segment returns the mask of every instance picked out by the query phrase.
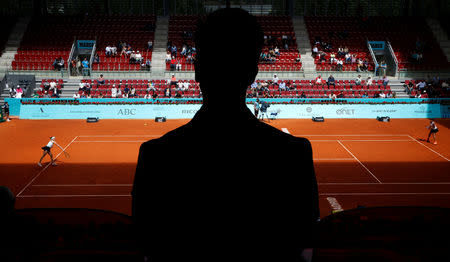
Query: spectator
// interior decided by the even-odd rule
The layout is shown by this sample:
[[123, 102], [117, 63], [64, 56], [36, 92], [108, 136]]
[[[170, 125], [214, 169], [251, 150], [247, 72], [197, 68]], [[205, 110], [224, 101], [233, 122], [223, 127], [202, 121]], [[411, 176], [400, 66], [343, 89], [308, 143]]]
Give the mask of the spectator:
[[315, 84], [322, 85], [323, 83], [323, 78], [322, 80], [321, 75], [318, 75], [318, 77], [316, 77], [315, 82]]
[[152, 81], [149, 81], [148, 87], [147, 87], [146, 91], [148, 92], [152, 91], [156, 91], [156, 89]]
[[152, 51], [153, 47], [153, 43], [150, 39], [147, 44], [147, 50]]
[[137, 50], [135, 55], [135, 59], [136, 63], [141, 63], [143, 59], [143, 58], [140, 52], [138, 51], [140, 50]]
[[132, 51], [129, 58], [129, 63], [132, 64], [136, 63], [137, 62], [136, 59], [136, 53], [133, 51]]
[[146, 64], [141, 64], [141, 67], [146, 70], [149, 71], [150, 71], [151, 65], [151, 60], [147, 58], [146, 62], [144, 63]]
[[126, 83], [124, 90], [123, 91], [123, 96], [124, 98], [128, 98], [130, 94], [130, 89]]
[[111, 96], [112, 98], [116, 98], [117, 96], [117, 91], [118, 91], [115, 84], [114, 83], [111, 89]]
[[366, 85], [369, 86], [371, 86], [373, 81], [373, 79], [369, 76], [366, 81]]
[[170, 81], [170, 86], [174, 86], [175, 85], [176, 86], [177, 85], [177, 81], [175, 75], [176, 74], [172, 74]]
[[179, 58], [178, 60], [177, 58], [176, 69], [178, 71], [180, 71], [182, 69], [182, 65]]
[[278, 83], [279, 79], [277, 75], [275, 73], [272, 80], [272, 84], [275, 85], [279, 86], [278, 85]]
[[136, 91], [134, 86], [131, 86], [129, 93], [129, 97], [130, 97], [134, 98], [136, 95]]
[[417, 87], [419, 91], [421, 91], [425, 89], [426, 85], [425, 81], [421, 80], [416, 86]]
[[379, 68], [379, 75], [385, 75], [386, 73], [387, 65], [385, 61], [383, 59], [380, 63]]
[[279, 90], [285, 91], [287, 89], [286, 84], [284, 81], [280, 81], [279, 85], [278, 86]]
[[407, 85], [406, 83], [405, 85], [404, 83], [405, 91], [407, 94], [411, 94], [412, 90], [413, 92], [414, 86], [414, 85], [412, 81], [408, 81]]
[[96, 52], [95, 56], [94, 54], [93, 63], [100, 63], [100, 59], [98, 54]]
[[169, 63], [172, 59], [172, 58], [171, 54], [168, 50], [166, 54], [166, 60], [165, 58], [166, 63]]
[[83, 69], [82, 68], [83, 72], [83, 76], [85, 76], [89, 75], [89, 61], [88, 63], [87, 58], [84, 58], [84, 59], [82, 63]]
[[315, 45], [312, 50], [312, 54], [314, 58], [315, 57], [318, 55], [319, 51], [317, 45]]
[[362, 81], [361, 75], [358, 75], [355, 81], [356, 86], [357, 85], [361, 85]]
[[337, 59], [336, 62], [336, 67], [337, 71], [342, 71], [343, 67], [343, 60], [341, 59]]
[[105, 56], [111, 56], [112, 54], [111, 46], [107, 45], [109, 46], [106, 46], [105, 51]]
[[176, 69], [176, 65], [177, 61], [176, 62], [175, 56], [172, 56], [172, 58], [170, 62], [170, 70], [173, 71]]
[[103, 78], [103, 74], [100, 74], [99, 78], [97, 80], [97, 87], [100, 85], [104, 85], [105, 83], [105, 79]]
[[56, 58], [53, 64], [54, 69], [60, 71], [63, 67], [64, 69], [64, 59], [63, 61], [62, 57], [58, 57], [60, 58]]
[[80, 94], [81, 93], [77, 92], [75, 94], [74, 92], [73, 98], [76, 99], [80, 98]]
[[331, 84], [334, 88], [335, 86], [335, 80], [333, 76], [331, 74], [328, 79], [327, 84], [328, 88], [329, 88]]
[[389, 80], [387, 76], [385, 75], [384, 74], [382, 81], [383, 79], [383, 86], [386, 88], [389, 82]]

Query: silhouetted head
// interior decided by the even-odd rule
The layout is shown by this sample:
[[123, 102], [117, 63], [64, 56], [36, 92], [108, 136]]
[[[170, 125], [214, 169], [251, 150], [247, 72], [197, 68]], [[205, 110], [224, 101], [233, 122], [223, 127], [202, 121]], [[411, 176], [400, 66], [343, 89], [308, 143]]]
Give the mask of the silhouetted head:
[[200, 84], [204, 99], [217, 98], [225, 94], [229, 97], [244, 97], [246, 89], [254, 80], [258, 72], [258, 62], [263, 43], [263, 32], [255, 17], [242, 9], [232, 8], [220, 9], [208, 15], [205, 21], [200, 21], [198, 25], [195, 37], [195, 44], [197, 52], [195, 64], [195, 73], [196, 79]]

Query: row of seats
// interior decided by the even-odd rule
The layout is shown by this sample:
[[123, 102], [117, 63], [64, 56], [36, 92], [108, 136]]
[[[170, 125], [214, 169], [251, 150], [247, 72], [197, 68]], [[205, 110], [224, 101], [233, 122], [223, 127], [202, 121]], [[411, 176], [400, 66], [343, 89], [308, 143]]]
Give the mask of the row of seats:
[[[148, 41], [153, 41], [154, 37], [154, 26], [156, 22], [156, 16], [120, 16], [116, 15], [112, 16], [105, 15], [99, 16], [66, 16], [52, 15], [50, 16], [35, 18], [31, 21], [25, 33], [17, 53], [12, 64], [13, 70], [46, 70], [53, 69], [52, 63], [56, 58], [61, 57], [67, 62], [74, 39], [92, 40], [96, 39], [96, 46], [100, 61], [103, 70], [118, 70], [114, 63], [105, 58], [104, 51], [107, 45], [112, 45], [117, 46], [119, 42], [124, 42], [128, 44], [135, 50], [141, 50], [144, 59], [151, 59], [151, 50], [147, 51], [146, 49]], [[125, 70], [139, 70], [139, 67], [131, 66]], [[128, 62], [128, 58], [119, 58], [119, 62]], [[116, 50], [120, 53], [121, 50]]]
[[[367, 47], [367, 40], [372, 41], [389, 41], [393, 49], [398, 61], [400, 70], [434, 70], [447, 69], [449, 65], [443, 52], [427, 25], [425, 19], [418, 17], [371, 17], [367, 19], [342, 17], [304, 17], [312, 47], [314, 46], [316, 39], [320, 38], [322, 42], [331, 43], [332, 47], [331, 52], [337, 53], [339, 47], [348, 47], [350, 54], [358, 53], [358, 58], [367, 59], [371, 65], [373, 62]], [[411, 61], [411, 55], [415, 50], [417, 41], [425, 44], [422, 52], [424, 57], [420, 63], [415, 63]], [[344, 65], [345, 72], [353, 69], [347, 69], [348, 65]], [[330, 68], [319, 67], [319, 70], [326, 70]]]

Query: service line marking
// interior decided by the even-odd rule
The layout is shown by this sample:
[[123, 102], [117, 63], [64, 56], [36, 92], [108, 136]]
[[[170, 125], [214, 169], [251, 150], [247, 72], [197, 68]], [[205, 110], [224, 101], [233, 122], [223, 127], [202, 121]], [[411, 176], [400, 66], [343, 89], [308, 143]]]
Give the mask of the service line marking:
[[377, 183], [382, 183], [366, 166], [357, 158], [356, 157], [349, 149], [347, 149], [340, 140], [337, 140], [337, 141], [351, 156], [360, 163], [363, 168], [376, 180], [379, 182]]

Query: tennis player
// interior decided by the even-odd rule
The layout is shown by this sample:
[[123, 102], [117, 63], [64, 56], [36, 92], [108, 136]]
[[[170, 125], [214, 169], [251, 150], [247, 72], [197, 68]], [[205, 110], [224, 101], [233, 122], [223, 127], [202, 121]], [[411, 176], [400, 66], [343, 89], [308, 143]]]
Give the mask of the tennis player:
[[51, 160], [51, 164], [55, 166], [56, 165], [57, 165], [55, 161], [51, 152], [51, 149], [53, 146], [55, 144], [64, 151], [64, 149], [55, 141], [55, 137], [50, 137], [50, 141], [48, 142], [46, 146], [42, 147], [43, 152], [44, 150], [43, 154], [38, 163], [38, 166], [42, 167], [41, 161], [45, 156], [47, 154], [50, 156]]
[[438, 128], [435, 123], [433, 119], [430, 119], [430, 125], [426, 128], [430, 130], [427, 138], [427, 142], [430, 142], [430, 137], [432, 134], [434, 142], [433, 144], [437, 144], [436, 137], [436, 133], [439, 131]]

